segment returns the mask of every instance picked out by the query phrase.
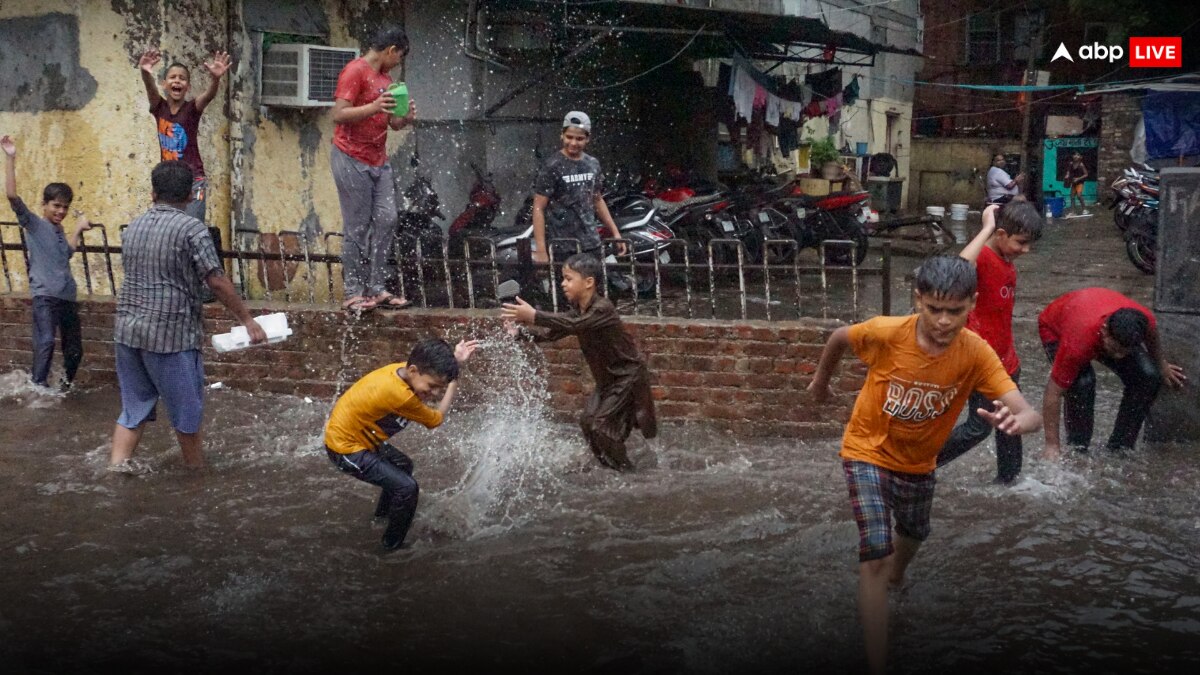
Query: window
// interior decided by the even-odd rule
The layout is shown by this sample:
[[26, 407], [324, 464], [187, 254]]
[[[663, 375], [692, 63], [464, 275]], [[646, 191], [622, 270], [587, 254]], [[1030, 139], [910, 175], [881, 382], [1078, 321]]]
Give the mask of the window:
[[1000, 47], [999, 14], [995, 13], [970, 14], [967, 23], [966, 48], [966, 61], [970, 64], [976, 64], [995, 63], [999, 61]]

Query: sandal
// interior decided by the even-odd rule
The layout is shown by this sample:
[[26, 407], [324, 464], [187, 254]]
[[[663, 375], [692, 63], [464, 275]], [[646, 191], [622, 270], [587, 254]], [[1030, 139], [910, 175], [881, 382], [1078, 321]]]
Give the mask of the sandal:
[[360, 312], [367, 311], [378, 306], [374, 300], [361, 296], [354, 296], [346, 299], [342, 304], [342, 308], [346, 311], [353, 312]]
[[402, 299], [390, 293], [385, 293], [373, 298], [374, 306], [386, 310], [400, 310], [408, 308], [413, 305], [409, 299]]

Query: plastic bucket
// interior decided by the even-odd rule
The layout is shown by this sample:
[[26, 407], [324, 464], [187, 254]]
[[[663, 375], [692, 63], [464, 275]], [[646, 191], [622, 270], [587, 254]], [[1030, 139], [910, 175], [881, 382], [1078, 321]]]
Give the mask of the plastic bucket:
[[392, 113], [402, 117], [408, 115], [409, 105], [409, 95], [407, 86], [405, 82], [395, 82], [388, 87], [388, 90], [396, 101], [396, 106]]
[[951, 220], [961, 221], [966, 220], [969, 207], [965, 204], [951, 204], [950, 215]]
[[862, 156], [868, 153], [868, 142], [856, 142], [856, 154]]
[[1046, 206], [1050, 209], [1052, 216], [1056, 218], [1061, 217], [1065, 204], [1065, 199], [1062, 197], [1047, 197], [1045, 201]]
[[945, 217], [945, 208], [940, 206], [926, 206], [926, 214], [940, 218]]

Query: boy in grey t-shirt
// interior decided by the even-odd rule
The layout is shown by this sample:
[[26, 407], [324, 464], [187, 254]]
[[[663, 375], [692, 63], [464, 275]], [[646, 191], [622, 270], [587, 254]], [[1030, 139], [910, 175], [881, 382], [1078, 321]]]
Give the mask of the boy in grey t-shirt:
[[76, 228], [68, 240], [61, 225], [73, 200], [73, 190], [65, 183], [51, 183], [43, 189], [42, 217], [33, 214], [17, 194], [15, 173], [16, 145], [12, 138], [6, 135], [0, 138], [0, 147], [7, 156], [5, 183], [6, 195], [24, 233], [28, 253], [30, 293], [32, 297], [33, 323], [33, 359], [31, 377], [34, 384], [46, 387], [54, 348], [54, 338], [56, 330], [61, 334], [64, 365], [64, 375], [59, 385], [64, 391], [70, 388], [82, 358], [82, 340], [76, 300], [76, 286], [68, 261], [80, 242], [83, 231], [91, 228], [87, 218], [80, 215]]
[[[536, 262], [548, 262], [547, 239], [575, 239], [580, 241], [580, 251], [598, 254], [601, 244], [597, 228], [597, 218], [618, 239], [620, 234], [603, 198], [603, 178], [598, 160], [583, 151], [590, 139], [591, 121], [585, 113], [574, 111], [567, 114], [563, 121], [562, 150], [555, 154], [540, 168], [535, 181], [535, 192], [532, 215], [535, 246], [533, 257]], [[556, 257], [560, 259], [576, 252], [572, 247], [569, 251], [561, 251], [556, 247]], [[624, 253], [624, 243], [617, 243], [618, 252]]]

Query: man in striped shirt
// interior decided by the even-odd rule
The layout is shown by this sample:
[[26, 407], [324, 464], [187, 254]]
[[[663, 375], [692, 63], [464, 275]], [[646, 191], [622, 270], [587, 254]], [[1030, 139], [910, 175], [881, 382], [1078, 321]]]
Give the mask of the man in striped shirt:
[[245, 326], [253, 344], [267, 339], [224, 272], [212, 239], [203, 222], [183, 212], [190, 197], [193, 172], [183, 161], [161, 162], [151, 173], [154, 207], [130, 223], [122, 239], [124, 281], [118, 295], [115, 326], [116, 365], [123, 409], [114, 429], [110, 470], [125, 467], [141, 437], [145, 422], [154, 420], [158, 398], [164, 399], [187, 466], [203, 467], [200, 430], [203, 413], [203, 364], [200, 350], [203, 338], [201, 290], [204, 283]]

